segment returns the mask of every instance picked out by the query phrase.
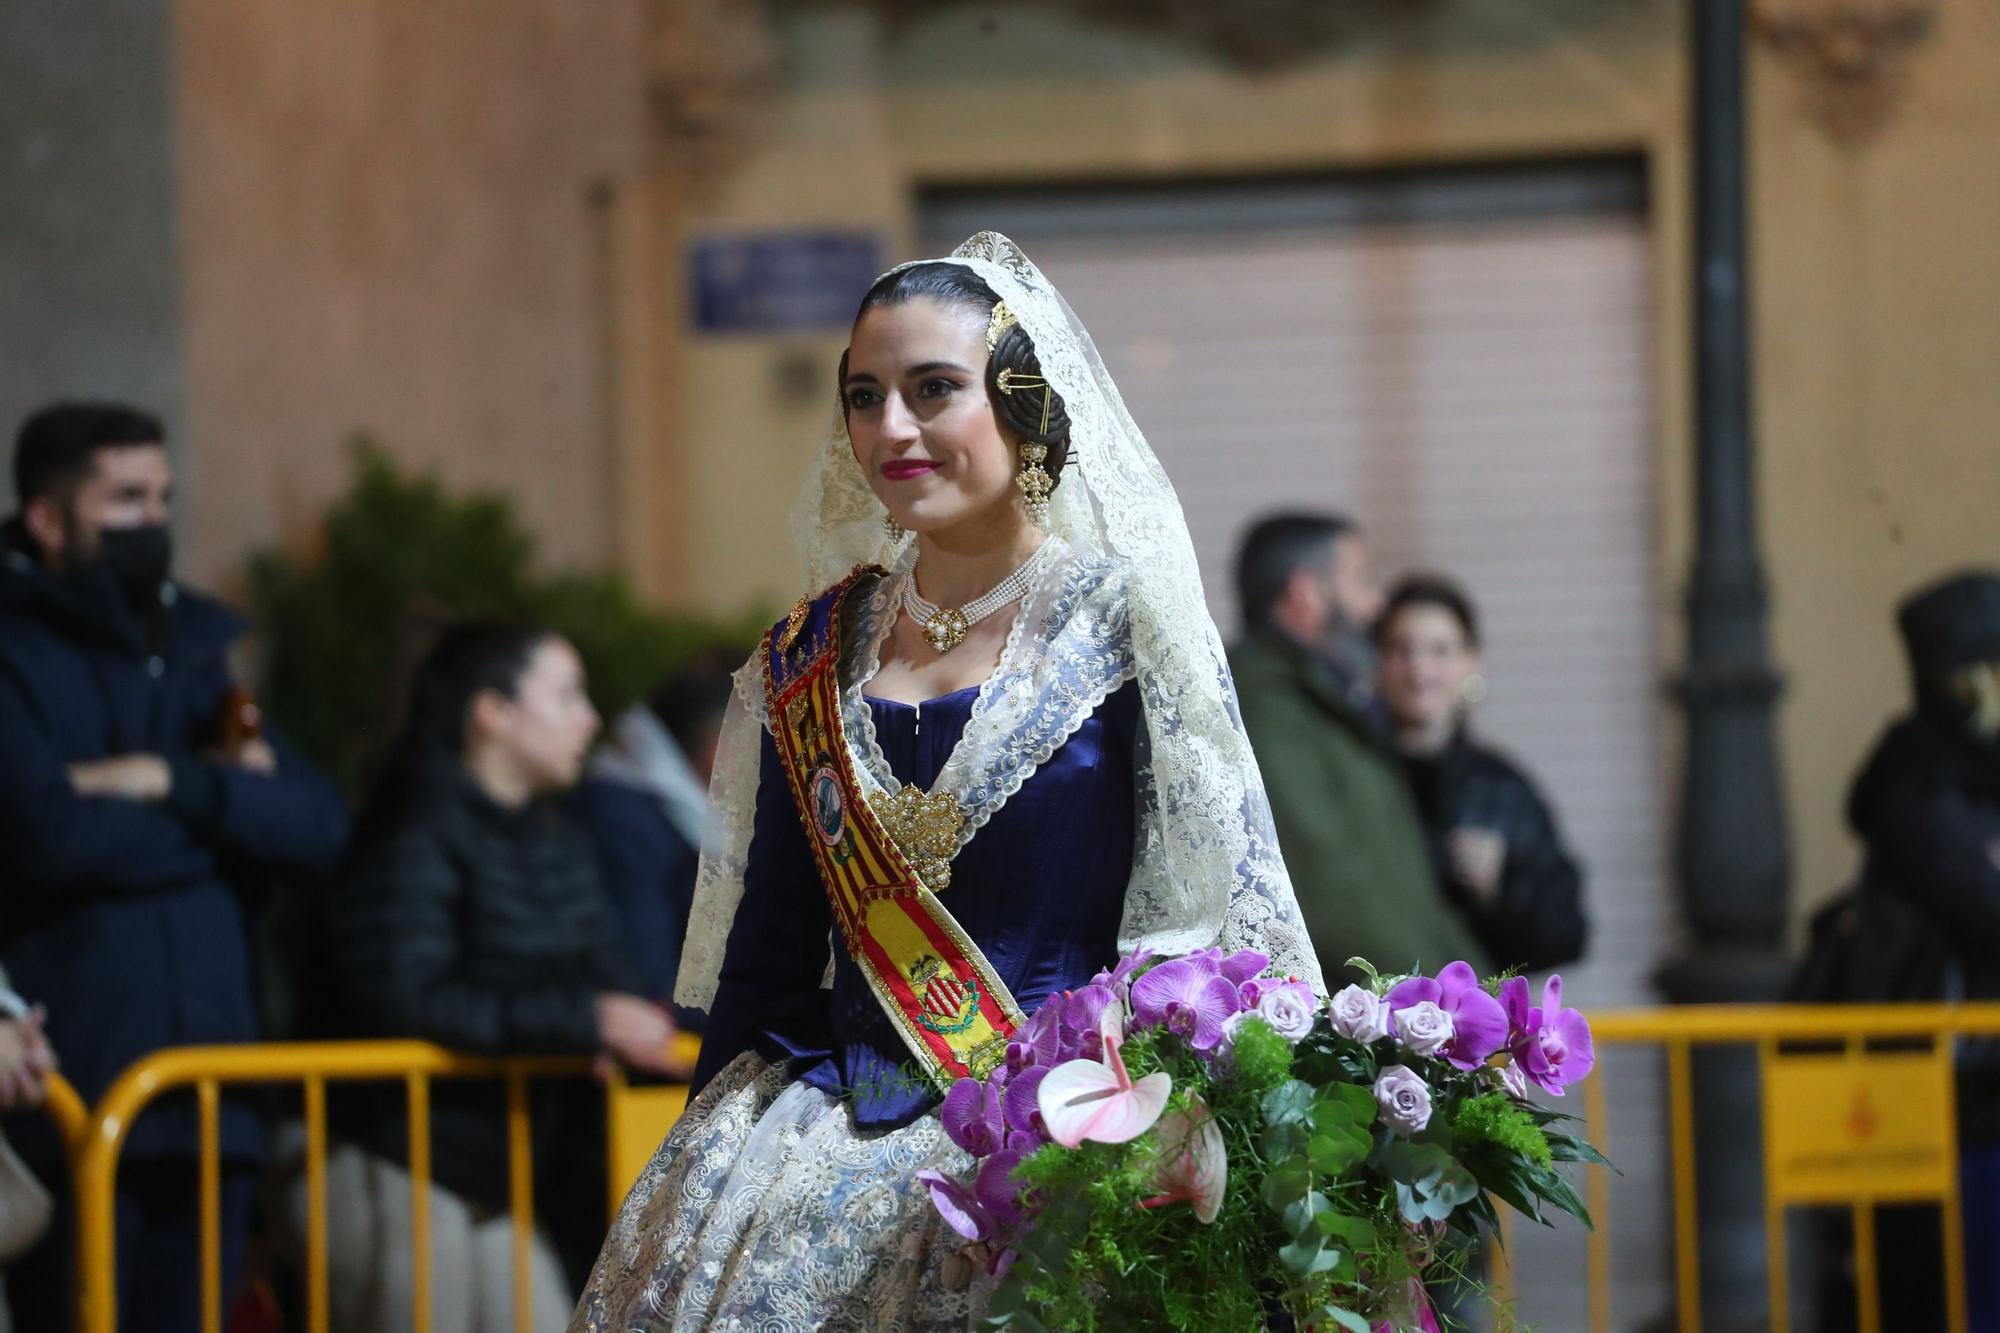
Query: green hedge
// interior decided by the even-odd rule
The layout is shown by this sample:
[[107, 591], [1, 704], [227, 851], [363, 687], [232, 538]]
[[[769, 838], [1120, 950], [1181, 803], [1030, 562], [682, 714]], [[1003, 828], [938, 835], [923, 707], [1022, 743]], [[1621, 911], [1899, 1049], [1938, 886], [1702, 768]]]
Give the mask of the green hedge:
[[321, 549], [308, 560], [272, 550], [252, 559], [249, 587], [266, 654], [261, 702], [290, 740], [355, 791], [375, 769], [399, 722], [402, 697], [415, 662], [441, 624], [458, 616], [496, 616], [545, 622], [574, 643], [586, 662], [593, 699], [610, 719], [696, 653], [714, 649], [745, 656], [773, 615], [761, 608], [736, 620], [656, 611], [640, 605], [626, 580], [617, 574], [578, 572], [544, 573], [537, 570], [535, 544], [507, 498], [493, 493], [451, 494], [434, 475], [406, 473], [381, 446], [363, 438], [354, 444], [354, 477], [348, 492], [325, 514]]

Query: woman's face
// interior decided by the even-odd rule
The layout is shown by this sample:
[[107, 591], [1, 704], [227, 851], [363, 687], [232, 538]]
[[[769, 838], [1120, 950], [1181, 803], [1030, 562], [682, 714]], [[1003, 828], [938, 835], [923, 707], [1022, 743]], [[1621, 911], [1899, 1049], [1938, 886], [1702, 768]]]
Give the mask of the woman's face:
[[867, 311], [856, 324], [849, 351], [844, 385], [848, 431], [857, 462], [896, 523], [918, 533], [939, 533], [966, 522], [1023, 516], [1016, 476], [1015, 450], [1003, 432], [985, 385], [987, 314], [975, 309], [922, 298]]
[[1455, 616], [1441, 606], [1417, 603], [1397, 611], [1382, 631], [1380, 671], [1383, 695], [1396, 722], [1403, 727], [1433, 727], [1455, 719], [1463, 706], [1467, 682], [1479, 669], [1479, 659]]
[[511, 698], [496, 691], [485, 692], [475, 704], [475, 727], [480, 737], [515, 768], [530, 790], [540, 795], [573, 786], [601, 722], [586, 692], [584, 666], [572, 645], [558, 637], [544, 639], [532, 654]]

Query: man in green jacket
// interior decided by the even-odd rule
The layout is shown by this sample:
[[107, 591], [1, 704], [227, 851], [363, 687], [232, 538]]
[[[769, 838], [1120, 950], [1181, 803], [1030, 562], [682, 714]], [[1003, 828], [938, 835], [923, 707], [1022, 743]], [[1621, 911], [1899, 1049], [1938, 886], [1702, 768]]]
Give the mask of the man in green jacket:
[[1462, 958], [1484, 973], [1487, 965], [1478, 945], [1435, 882], [1420, 820], [1375, 705], [1369, 628], [1382, 603], [1360, 531], [1349, 519], [1326, 514], [1284, 514], [1264, 518], [1248, 530], [1235, 566], [1245, 636], [1230, 653], [1243, 719], [1269, 794], [1280, 844], [1311, 937], [1333, 987], [1357, 978], [1340, 967], [1349, 957], [1363, 956], [1385, 973], [1435, 969]]

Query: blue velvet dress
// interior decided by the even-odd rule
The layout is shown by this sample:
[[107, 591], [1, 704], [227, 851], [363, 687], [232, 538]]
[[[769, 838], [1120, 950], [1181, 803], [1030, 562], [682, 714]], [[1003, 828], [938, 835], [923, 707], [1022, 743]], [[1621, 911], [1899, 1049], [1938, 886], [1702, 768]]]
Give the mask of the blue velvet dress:
[[[573, 1328], [598, 1333], [713, 1327], [901, 1329], [963, 1328], [976, 1315], [982, 1284], [951, 1263], [958, 1239], [943, 1229], [915, 1173], [921, 1170], [963, 1171], [968, 1162], [928, 1114], [938, 1097], [912, 1068], [903, 1042], [833, 933], [829, 908], [772, 742], [766, 734], [745, 885], [709, 1014], [695, 1100], [621, 1211]], [[981, 948], [1025, 1012], [1112, 964], [1134, 852], [1137, 748], [1143, 721], [1137, 686], [1127, 683], [1110, 695], [960, 850], [942, 901]], [[979, 692], [975, 687], [916, 706], [869, 699], [881, 751], [899, 781], [929, 788], [966, 728]], [[833, 988], [822, 985], [831, 955]]]

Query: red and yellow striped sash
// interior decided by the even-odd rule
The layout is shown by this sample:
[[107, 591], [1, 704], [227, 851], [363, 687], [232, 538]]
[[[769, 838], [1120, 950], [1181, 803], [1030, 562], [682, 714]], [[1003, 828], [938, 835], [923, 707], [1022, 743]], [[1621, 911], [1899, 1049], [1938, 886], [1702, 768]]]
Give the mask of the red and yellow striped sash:
[[858, 571], [831, 592], [799, 608], [765, 643], [766, 685], [777, 748], [843, 942], [918, 1062], [942, 1085], [965, 1075], [983, 1077], [1003, 1060], [1007, 1041], [1023, 1020], [1015, 1001], [986, 958], [912, 867], [863, 794], [845, 738], [841, 713], [840, 628], [843, 602], [866, 571]]

